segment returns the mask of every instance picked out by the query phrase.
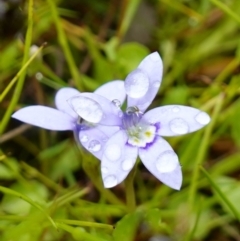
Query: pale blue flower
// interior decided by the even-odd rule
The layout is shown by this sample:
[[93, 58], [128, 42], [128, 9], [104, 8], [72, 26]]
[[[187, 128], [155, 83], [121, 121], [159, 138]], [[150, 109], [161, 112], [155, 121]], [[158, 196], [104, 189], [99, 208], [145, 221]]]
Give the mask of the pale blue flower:
[[[208, 114], [195, 108], [178, 105], [169, 105], [152, 109], [143, 114], [149, 106], [156, 95], [161, 83], [162, 75], [162, 61], [157, 51], [146, 57], [140, 64], [137, 69], [131, 72], [127, 77], [125, 81], [125, 88], [127, 95], [127, 109], [123, 113], [120, 108], [116, 105], [117, 101], [111, 102], [107, 100], [101, 100], [92, 93], [90, 97], [99, 106], [90, 114], [98, 116], [97, 112], [103, 115], [99, 117], [98, 122], [106, 125], [111, 122], [111, 125], [115, 124], [119, 129], [107, 140], [105, 145], [101, 146], [102, 150], [101, 165], [101, 172], [104, 185], [106, 188], [110, 188], [122, 182], [126, 177], [134, 166], [138, 156], [147, 169], [157, 178], [171, 188], [179, 190], [182, 183], [182, 172], [177, 155], [167, 141], [162, 138], [162, 136], [176, 136], [193, 132], [203, 127], [210, 122], [210, 118]], [[98, 141], [99, 137], [92, 135], [91, 139]], [[88, 120], [89, 112], [85, 119]], [[90, 138], [85, 132], [85, 137]], [[115, 104], [115, 108], [112, 108], [113, 104]], [[107, 106], [106, 102], [110, 102]], [[107, 125], [104, 130], [107, 130]], [[82, 131], [79, 136], [82, 136]], [[81, 117], [81, 110], [79, 114]]]
[[[24, 122], [52, 130], [73, 130], [81, 144], [101, 161], [101, 170], [104, 186], [109, 189], [122, 182], [134, 166], [138, 156], [149, 171], [158, 179], [170, 187], [179, 190], [182, 183], [182, 176], [181, 167], [179, 163], [178, 157], [166, 140], [161, 136], [176, 136], [193, 132], [203, 127], [210, 122], [210, 118], [207, 113], [194, 108], [178, 105], [171, 105], [155, 108], [144, 113], [151, 103], [156, 95], [160, 86], [162, 77], [162, 61], [158, 53], [155, 52], [146, 57], [140, 64], [137, 69], [131, 72], [127, 77], [124, 83], [120, 81], [114, 81], [103, 86], [94, 93], [80, 93], [76, 90], [71, 88], [64, 88], [57, 93], [55, 100], [58, 110], [52, 108], [41, 106], [32, 106], [24, 108], [16, 112], [13, 117]], [[127, 94], [127, 108], [124, 113], [120, 108], [125, 98], [125, 90]]]
[[[88, 96], [92, 97], [90, 93], [85, 93], [83, 94], [74, 88], [66, 87], [67, 88], [62, 88], [56, 93], [55, 100], [56, 109], [45, 106], [37, 105], [25, 107], [15, 112], [12, 117], [26, 123], [50, 130], [60, 131], [71, 130], [73, 131], [77, 141], [84, 143], [84, 146], [98, 158], [100, 159], [102, 155], [102, 151], [103, 139], [105, 143], [108, 138], [119, 129], [116, 125], [120, 122], [107, 121], [106, 124], [111, 125], [107, 129], [98, 125], [99, 119], [97, 119], [95, 109], [98, 109], [98, 104], [90, 98]], [[119, 100], [120, 104], [124, 102], [126, 95], [124, 88], [124, 81], [112, 81], [102, 86], [96, 90], [94, 96], [100, 99], [102, 103], [106, 103], [106, 106], [112, 105], [111, 101], [117, 98]], [[87, 114], [92, 112], [95, 112], [94, 118], [90, 118], [92, 116]], [[85, 115], [88, 115], [88, 121], [83, 120]], [[81, 119], [78, 113], [81, 109]], [[94, 136], [94, 141], [89, 137]], [[99, 137], [97, 142], [95, 137]], [[101, 96], [107, 97], [105, 99]], [[98, 114], [102, 115], [100, 112]]]

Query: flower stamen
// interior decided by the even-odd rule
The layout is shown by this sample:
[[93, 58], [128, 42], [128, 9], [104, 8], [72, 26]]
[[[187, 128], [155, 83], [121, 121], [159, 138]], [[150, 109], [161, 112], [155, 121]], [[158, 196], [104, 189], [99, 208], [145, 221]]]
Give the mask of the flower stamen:
[[148, 144], [154, 141], [155, 136], [156, 132], [156, 127], [147, 123], [142, 122], [142, 117], [143, 113], [135, 106], [130, 106], [132, 107], [127, 108], [126, 112], [125, 112], [122, 120], [123, 124], [123, 126], [128, 136], [128, 144], [130, 144], [134, 146], [143, 147], [144, 147]]

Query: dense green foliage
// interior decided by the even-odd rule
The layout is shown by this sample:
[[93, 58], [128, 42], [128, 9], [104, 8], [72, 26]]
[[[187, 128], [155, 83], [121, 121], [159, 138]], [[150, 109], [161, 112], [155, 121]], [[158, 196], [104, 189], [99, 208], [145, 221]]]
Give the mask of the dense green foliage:
[[[240, 80], [240, 0], [171, 0], [146, 1], [132, 0], [117, 1], [77, 0], [64, 1], [54, 0], [44, 0], [6, 1], [0, 0], [7, 7], [5, 14], [0, 11], [0, 190], [0, 241], [71, 241], [75, 240], [98, 241], [119, 241], [210, 240], [240, 240], [239, 226], [240, 214]], [[56, 90], [64, 86], [73, 86], [82, 91], [92, 91], [105, 82], [116, 79], [124, 79], [129, 72], [134, 69], [148, 53], [158, 51], [163, 58], [164, 74], [161, 88], [151, 107], [169, 104], [181, 104], [196, 107], [209, 113], [212, 118], [211, 123], [202, 130], [192, 134], [168, 139], [179, 157], [182, 167], [184, 179], [183, 188], [179, 191], [173, 190], [162, 184], [139, 163], [125, 182], [110, 190], [104, 189], [101, 180], [98, 160], [76, 145], [71, 132], [51, 132], [24, 124], [10, 118], [12, 113], [22, 107], [35, 104], [54, 106], [54, 97]]]

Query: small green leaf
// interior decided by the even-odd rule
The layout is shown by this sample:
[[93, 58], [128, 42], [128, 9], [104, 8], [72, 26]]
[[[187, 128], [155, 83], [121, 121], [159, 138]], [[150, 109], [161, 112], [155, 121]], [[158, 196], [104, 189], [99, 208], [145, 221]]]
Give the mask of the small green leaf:
[[[20, 183], [16, 183], [11, 186], [11, 190], [13, 190], [25, 195], [34, 201], [44, 203], [44, 201], [46, 201], [48, 194], [48, 192], [45, 186], [40, 183], [35, 181], [36, 182], [28, 182], [28, 185], [23, 185]], [[24, 200], [20, 199], [19, 197], [7, 194], [5, 194], [2, 201], [2, 209], [6, 212], [12, 214], [24, 215], [28, 213], [29, 213], [31, 206], [29, 203]]]
[[[233, 191], [235, 190], [239, 190], [239, 184], [233, 179], [229, 178], [225, 178], [223, 183], [222, 183], [219, 185], [218, 186], [215, 182], [204, 168], [202, 166], [200, 167], [205, 176], [208, 180], [212, 186], [214, 190], [219, 196], [222, 204], [226, 207], [227, 207], [227, 210], [231, 210], [229, 214], [233, 214], [237, 220], [240, 220], [240, 212], [238, 203], [240, 195], [239, 196], [239, 191], [235, 192]], [[223, 184], [224, 182], [224, 186]]]
[[[93, 91], [97, 89], [100, 85], [100, 83], [98, 82], [86, 75], [82, 75], [82, 80], [84, 85], [87, 89], [89, 91]], [[108, 79], [104, 80], [107, 81], [107, 80]]]
[[135, 235], [139, 224], [141, 220], [142, 214], [138, 212], [134, 212], [136, 213], [132, 213], [128, 214], [125, 216], [117, 223], [116, 228], [113, 233], [114, 241], [130, 241], [134, 240]]
[[[69, 145], [60, 155], [54, 158], [56, 161], [52, 163], [50, 172], [49, 174], [53, 180], [57, 180], [65, 176], [67, 179], [68, 177], [67, 176], [78, 168], [79, 168], [80, 164], [77, 154], [75, 145]], [[73, 180], [72, 180], [73, 182], [75, 181]]]
[[[238, 213], [238, 217], [240, 217], [240, 205], [239, 207], [240, 194], [239, 189], [240, 191], [240, 183], [235, 180], [235, 179], [228, 177], [222, 177], [224, 176], [217, 178], [216, 182], [218, 185], [221, 191], [225, 194], [229, 201]], [[229, 214], [233, 213], [229, 210], [231, 209], [228, 204], [221, 200], [221, 202], [224, 208]]]
[[124, 73], [126, 75], [137, 67], [143, 59], [145, 57], [149, 54], [149, 49], [144, 46], [138, 43], [133, 42], [131, 43], [127, 43], [120, 46], [117, 52], [117, 61], [119, 65], [120, 69], [120, 71]]
[[57, 155], [61, 154], [64, 149], [66, 149], [69, 144], [69, 140], [65, 141], [64, 141], [57, 144], [53, 146], [48, 148], [49, 149], [46, 149], [39, 154], [38, 158], [43, 161], [49, 161], [46, 159], [49, 159], [55, 157]]
[[182, 105], [186, 104], [187, 101], [189, 96], [189, 90], [186, 86], [182, 85], [183, 86], [177, 86], [174, 88], [170, 88], [167, 92], [163, 101], [161, 101], [161, 105], [166, 105], [173, 104], [177, 103], [181, 105], [182, 103]]
[[147, 224], [148, 224], [150, 228], [156, 231], [160, 229], [161, 223], [161, 211], [157, 208], [153, 208], [155, 209], [151, 209], [146, 212], [145, 216], [145, 220]]

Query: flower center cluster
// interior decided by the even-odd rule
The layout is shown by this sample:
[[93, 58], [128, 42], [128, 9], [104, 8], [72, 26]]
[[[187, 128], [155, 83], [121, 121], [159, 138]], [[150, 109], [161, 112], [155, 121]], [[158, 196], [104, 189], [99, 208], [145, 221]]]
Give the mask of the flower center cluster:
[[125, 130], [128, 136], [128, 144], [139, 147], [146, 147], [146, 145], [153, 142], [155, 137], [156, 130], [157, 130], [156, 126], [145, 123], [142, 119], [143, 113], [141, 113], [137, 107], [133, 106], [134, 107], [129, 107], [124, 114], [122, 122], [123, 122], [123, 127]]

